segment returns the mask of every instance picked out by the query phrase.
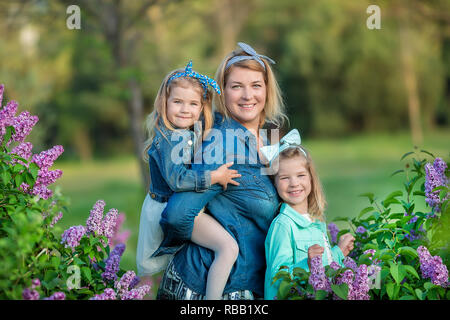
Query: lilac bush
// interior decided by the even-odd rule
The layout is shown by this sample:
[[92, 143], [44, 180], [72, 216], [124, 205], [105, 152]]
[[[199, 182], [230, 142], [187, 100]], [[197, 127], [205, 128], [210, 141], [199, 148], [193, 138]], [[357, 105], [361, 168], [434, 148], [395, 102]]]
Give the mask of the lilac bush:
[[140, 279], [136, 276], [120, 288], [120, 295], [116, 290], [116, 281], [128, 273], [120, 267], [120, 261], [125, 249], [125, 244], [119, 244], [110, 252], [111, 239], [115, 237], [118, 230], [118, 209], [111, 208], [103, 218], [105, 204], [102, 199], [96, 202], [85, 225], [72, 226], [63, 231], [61, 235], [57, 224], [62, 217], [68, 203], [59, 190], [51, 187], [62, 175], [62, 171], [51, 167], [64, 151], [63, 147], [58, 145], [38, 153], [33, 153], [33, 145], [25, 140], [38, 121], [38, 117], [25, 111], [16, 116], [19, 104], [12, 100], [2, 107], [4, 86], [0, 85], [0, 186], [2, 190], [0, 197], [0, 299], [53, 300], [92, 299], [142, 299], [149, 291], [149, 285], [136, 288]]

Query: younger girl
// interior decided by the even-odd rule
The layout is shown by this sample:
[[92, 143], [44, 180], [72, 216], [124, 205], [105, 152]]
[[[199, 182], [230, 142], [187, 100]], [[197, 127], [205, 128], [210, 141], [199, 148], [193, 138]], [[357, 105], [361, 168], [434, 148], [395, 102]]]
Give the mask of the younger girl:
[[331, 249], [327, 234], [324, 213], [325, 199], [317, 173], [308, 152], [300, 145], [301, 139], [298, 130], [293, 129], [275, 145], [263, 147], [259, 150], [269, 161], [269, 165], [273, 168], [278, 164], [278, 170], [274, 177], [274, 184], [282, 201], [279, 214], [273, 221], [269, 229], [265, 242], [266, 261], [267, 265], [265, 280], [265, 299], [274, 299], [277, 293], [279, 282], [272, 284], [272, 279], [282, 265], [288, 266], [290, 273], [296, 266], [309, 271], [309, 260], [318, 255], [322, 255], [322, 260], [325, 266], [334, 261], [343, 266], [342, 260], [353, 248], [354, 237], [350, 234], [346, 234], [340, 237], [339, 244]]
[[[242, 176], [235, 170], [230, 170], [231, 163], [225, 164], [213, 171], [199, 171], [189, 170], [187, 163], [191, 161], [193, 148], [201, 137], [196, 137], [196, 133], [190, 130], [196, 121], [202, 120], [205, 134], [211, 127], [213, 122], [211, 106], [212, 92], [208, 90], [208, 84], [220, 95], [220, 90], [215, 81], [192, 70], [192, 62], [189, 62], [184, 71], [176, 70], [172, 72], [164, 79], [156, 98], [154, 111], [148, 116], [147, 123], [149, 138], [146, 143], [145, 154], [144, 158], [149, 162], [150, 172], [150, 190], [144, 201], [141, 214], [136, 261], [139, 276], [149, 276], [165, 269], [172, 255], [164, 255], [156, 257], [151, 256], [159, 246], [163, 238], [163, 233], [159, 223], [163, 211], [169, 198], [174, 192], [191, 191], [201, 192], [207, 190], [212, 184], [220, 183], [225, 190], [228, 183], [240, 185], [232, 179]], [[195, 220], [191, 240], [196, 243], [215, 252], [215, 258], [208, 274], [206, 299], [217, 299], [221, 296], [230, 271], [236, 259], [239, 250], [236, 241], [215, 219], [204, 213], [200, 213]], [[180, 156], [179, 151], [183, 152], [183, 162]], [[174, 252], [180, 247], [174, 247]]]

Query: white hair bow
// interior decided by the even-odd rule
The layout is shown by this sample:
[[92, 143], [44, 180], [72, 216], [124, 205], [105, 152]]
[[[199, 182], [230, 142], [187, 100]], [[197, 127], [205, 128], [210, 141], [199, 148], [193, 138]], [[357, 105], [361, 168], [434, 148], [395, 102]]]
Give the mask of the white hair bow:
[[293, 129], [288, 133], [277, 143], [273, 145], [265, 146], [261, 147], [260, 150], [264, 157], [268, 160], [270, 165], [272, 165], [272, 161], [279, 156], [281, 152], [289, 148], [297, 148], [307, 157], [306, 153], [301, 146], [301, 138], [298, 129]]

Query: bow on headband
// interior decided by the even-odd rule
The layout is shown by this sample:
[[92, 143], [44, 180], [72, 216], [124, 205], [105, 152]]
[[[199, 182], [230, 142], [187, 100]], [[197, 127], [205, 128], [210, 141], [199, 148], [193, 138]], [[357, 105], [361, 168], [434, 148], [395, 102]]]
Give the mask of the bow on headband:
[[293, 129], [288, 133], [277, 143], [273, 145], [265, 146], [261, 147], [260, 150], [261, 152], [269, 162], [270, 165], [272, 165], [272, 161], [279, 156], [280, 153], [285, 150], [291, 148], [297, 148], [307, 157], [306, 153], [301, 146], [301, 138], [298, 129]]
[[265, 71], [265, 66], [261, 58], [263, 58], [269, 62], [275, 65], [275, 61], [268, 57], [263, 55], [257, 54], [255, 50], [250, 46], [249, 45], [242, 42], [238, 42], [239, 47], [246, 53], [250, 55], [249, 56], [245, 55], [241, 55], [235, 56], [228, 61], [225, 68], [226, 69], [232, 65], [233, 64], [240, 61], [247, 60], [256, 60], [264, 69]]
[[221, 94], [220, 89], [218, 85], [215, 80], [212, 79], [205, 75], [200, 74], [192, 70], [192, 60], [190, 60], [187, 65], [184, 72], [178, 72], [174, 74], [168, 79], [167, 84], [167, 85], [173, 80], [180, 77], [189, 77], [194, 78], [198, 80], [202, 86], [204, 90], [204, 96], [205, 98], [207, 93], [208, 87], [206, 86], [210, 85], [219, 95]]

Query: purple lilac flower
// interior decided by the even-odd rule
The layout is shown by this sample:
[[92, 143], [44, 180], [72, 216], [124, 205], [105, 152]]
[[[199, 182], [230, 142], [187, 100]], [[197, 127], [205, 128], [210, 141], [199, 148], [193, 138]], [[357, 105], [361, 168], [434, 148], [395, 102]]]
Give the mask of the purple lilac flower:
[[117, 298], [116, 293], [113, 289], [109, 288], [106, 288], [103, 293], [95, 295], [94, 297], [90, 298], [90, 300], [116, 300]]
[[349, 290], [348, 299], [349, 300], [370, 300], [370, 296], [368, 294], [369, 288], [370, 290], [368, 283], [368, 270], [366, 265], [365, 264], [361, 264], [357, 269], [354, 281], [353, 281], [351, 290]]
[[13, 125], [14, 121], [14, 116], [17, 110], [18, 105], [16, 101], [12, 100], [13, 101], [8, 102], [8, 104], [0, 110], [0, 143], [4, 142], [3, 141], [3, 136], [5, 135], [6, 131], [6, 127], [11, 126]]
[[15, 134], [13, 135], [11, 140], [8, 143], [8, 144], [13, 141], [19, 142], [23, 142], [25, 139], [30, 133], [36, 123], [38, 122], [39, 118], [36, 116], [32, 116], [28, 111], [24, 111], [18, 116], [14, 118], [13, 125], [15, 130]]
[[51, 228], [53, 228], [56, 223], [63, 217], [63, 213], [61, 212], [59, 212], [58, 215], [55, 216], [49, 226]]
[[337, 234], [339, 233], [339, 229], [335, 223], [329, 223], [328, 225], [328, 229], [330, 233], [331, 237], [332, 244], [333, 243], [337, 243]]
[[[445, 171], [448, 165], [440, 158], [436, 158], [432, 166], [430, 163], [425, 164], [425, 170], [426, 174], [425, 181], [425, 191], [426, 201], [430, 207], [434, 208], [436, 211], [440, 211], [439, 204], [440, 206], [439, 191], [432, 192], [433, 189], [440, 186], [445, 186], [448, 184], [448, 180], [445, 174]], [[444, 201], [448, 198], [448, 194], [444, 200]]]
[[[15, 154], [24, 159], [27, 160], [32, 156], [32, 152], [31, 152], [33, 147], [31, 143], [29, 142], [25, 142], [18, 145], [11, 150], [10, 154]], [[26, 166], [27, 167], [30, 165], [19, 160], [13, 159], [12, 164], [16, 163], [17, 162]]]
[[62, 235], [62, 239], [61, 244], [65, 243], [65, 248], [70, 247], [74, 248], [78, 246], [82, 237], [84, 236], [86, 232], [86, 228], [84, 226], [78, 225], [80, 226], [73, 226], [66, 230], [64, 232]]
[[423, 278], [430, 278], [433, 284], [445, 287], [449, 286], [448, 285], [448, 271], [446, 265], [442, 263], [442, 258], [439, 256], [434, 256], [433, 258], [427, 248], [423, 246], [419, 246], [417, 250], [419, 256], [420, 266]]
[[2, 84], [0, 84], [0, 107], [1, 109], [2, 99], [3, 99], [4, 85]]
[[346, 268], [349, 268], [353, 270], [354, 271], [358, 270], [357, 269], [357, 265], [355, 261], [351, 258], [347, 256], [347, 257], [344, 258], [343, 263]]
[[337, 262], [333, 261], [330, 263], [330, 267], [334, 270], [339, 270], [340, 268], [340, 266]]
[[131, 270], [129, 270], [122, 276], [120, 280], [115, 283], [115, 288], [116, 288], [119, 295], [121, 297], [127, 293], [131, 284], [133, 280], [136, 276], [135, 272]]
[[323, 256], [319, 255], [311, 259], [310, 263], [311, 267], [311, 274], [309, 278], [309, 282], [316, 291], [319, 290], [324, 290], [328, 292], [331, 292], [331, 286], [329, 280], [326, 275], [325, 273], [325, 269], [323, 266], [322, 261], [322, 257]]
[[367, 230], [362, 226], [359, 226], [358, 228], [357, 226], [356, 233], [358, 233], [362, 234], [366, 233]]
[[90, 215], [86, 222], [87, 231], [98, 235], [102, 235], [102, 225], [103, 213], [105, 205], [105, 202], [102, 200], [98, 200], [94, 205], [92, 210], [90, 211]]
[[65, 300], [66, 298], [66, 297], [65, 293], [61, 292], [55, 292], [54, 294], [49, 297], [44, 299], [45, 300]]
[[49, 149], [41, 152], [41, 153], [33, 155], [32, 160], [32, 162], [36, 163], [36, 165], [38, 165], [40, 169], [49, 169], [53, 164], [56, 159], [64, 152], [64, 148], [59, 145], [57, 145]]
[[31, 288], [34, 289], [40, 286], [41, 284], [39, 279], [37, 278], [36, 278], [32, 280], [32, 284]]
[[116, 224], [118, 214], [118, 210], [116, 209], [113, 209], [109, 210], [104, 219], [102, 223], [102, 235], [106, 236], [108, 238], [108, 242], [114, 235], [114, 228]]
[[102, 278], [106, 280], [116, 280], [117, 278], [117, 273], [119, 270], [120, 261], [121, 257], [118, 255], [112, 255], [107, 259], [105, 267], [105, 272], [102, 273]]
[[40, 295], [36, 290], [27, 288], [23, 290], [22, 295], [22, 296], [24, 300], [39, 300], [40, 296]]
[[445, 288], [448, 286], [448, 270], [445, 264], [442, 263], [442, 258], [439, 256], [434, 256], [432, 262], [434, 266], [433, 271], [432, 278], [431, 276], [432, 282], [433, 284], [441, 286]]
[[126, 245], [122, 243], [119, 244], [115, 247], [111, 253], [111, 255], [117, 255], [122, 256], [123, 252], [125, 251]]
[[129, 286], [129, 288], [130, 290], [136, 287], [136, 286], [140, 281], [140, 277], [136, 276], [135, 276], [131, 282]]
[[128, 291], [123, 295], [121, 297], [122, 300], [142, 300], [145, 295], [150, 291], [150, 286], [146, 285], [141, 286], [141, 287]]

